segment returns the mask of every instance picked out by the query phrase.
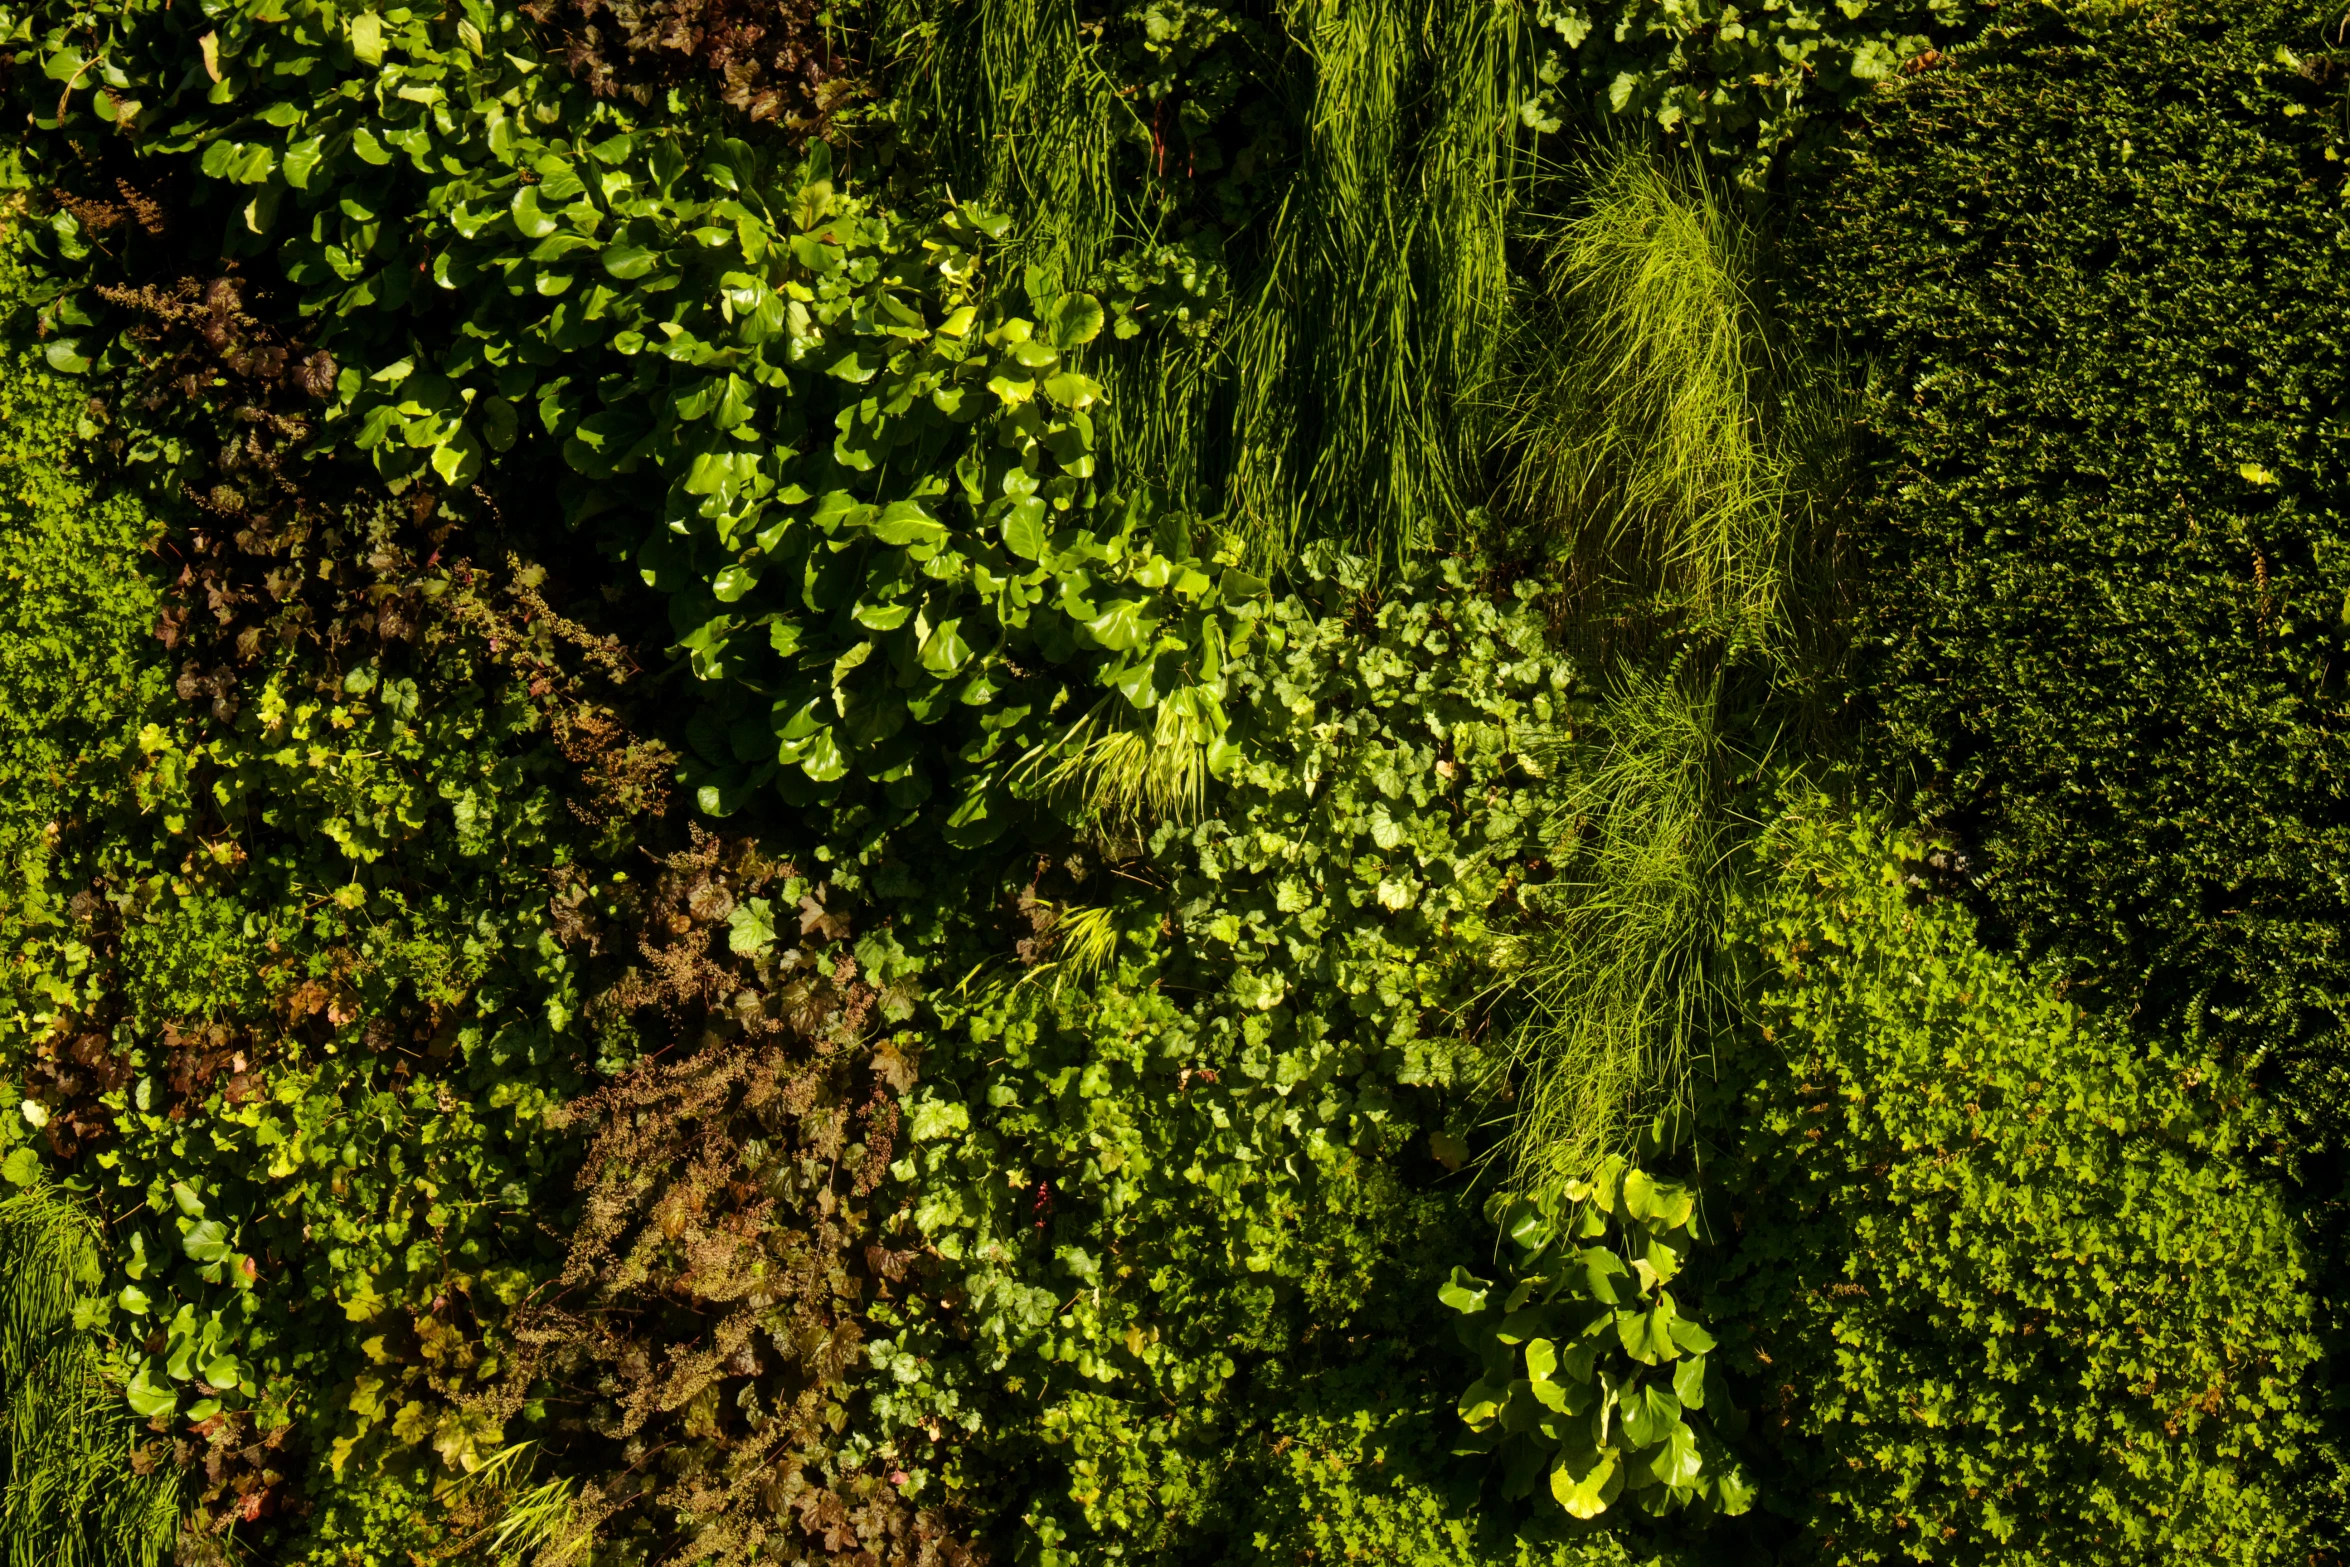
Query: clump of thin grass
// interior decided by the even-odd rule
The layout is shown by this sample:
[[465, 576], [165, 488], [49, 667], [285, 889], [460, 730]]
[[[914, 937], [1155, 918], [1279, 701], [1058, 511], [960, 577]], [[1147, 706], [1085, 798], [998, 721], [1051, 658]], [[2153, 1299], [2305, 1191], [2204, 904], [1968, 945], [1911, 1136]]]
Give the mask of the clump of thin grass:
[[0, 1398], [5, 1404], [5, 1427], [0, 1429], [0, 1561], [59, 1567], [158, 1567], [178, 1533], [178, 1497], [167, 1476], [132, 1472], [133, 1432], [119, 1391], [105, 1383], [94, 1340], [73, 1325], [75, 1304], [102, 1284], [99, 1230], [85, 1210], [68, 1195], [43, 1183], [0, 1200]]
[[1493, 397], [1494, 441], [1507, 460], [1501, 495], [1509, 514], [1547, 539], [1573, 565], [1593, 618], [1645, 601], [1677, 628], [1717, 639], [1729, 650], [1775, 650], [1786, 636], [1788, 575], [1804, 465], [1796, 444], [1775, 430], [1770, 354], [1747, 288], [1752, 256], [1743, 228], [1703, 179], [1666, 168], [1645, 148], [1625, 145], [1584, 166], [1584, 194], [1575, 214], [1540, 238], [1541, 267], [1522, 303], [1512, 363]]
[[[1517, 8], [1489, 0], [1279, 0], [1262, 28], [1244, 29], [1225, 43], [1250, 90], [1291, 109], [1298, 140], [1282, 192], [1231, 234], [1217, 261], [1231, 268], [1229, 315], [1209, 335], [1160, 330], [1086, 351], [1109, 394], [1098, 416], [1105, 472], [1148, 476], [1182, 506], [1228, 517], [1256, 569], [1278, 568], [1302, 545], [1327, 538], [1392, 568], [1469, 511], [1456, 390], [1488, 381], [1508, 298], [1507, 221], [1522, 162], [1516, 128], [1529, 63]], [[1174, 229], [1166, 189], [1116, 161], [1119, 143], [1148, 143], [1152, 129], [1103, 64], [1100, 30], [1081, 27], [1072, 0], [970, 0], [917, 27], [904, 0], [908, 45], [898, 63], [957, 188], [1013, 213], [1017, 226], [1007, 259], [1037, 287], [1080, 288], [1108, 261], [1162, 244]]]
[[1524, 1008], [1496, 1067], [1517, 1084], [1517, 1103], [1505, 1151], [1517, 1189], [1555, 1191], [1632, 1146], [1642, 1124], [1687, 1104], [1690, 1082], [1721, 1001], [1711, 958], [1720, 924], [1732, 837], [1721, 785], [1732, 754], [1718, 729], [1720, 681], [1677, 670], [1654, 676], [1624, 669], [1592, 734], [1538, 748], [1557, 782], [1550, 826], [1558, 874], [1520, 894], [1528, 919], [1495, 947], [1494, 958]]
[[1053, 741], [1026, 754], [1013, 772], [1016, 785], [1037, 795], [1071, 800], [1098, 825], [1111, 831], [1136, 829], [1146, 820], [1194, 820], [1204, 806], [1210, 748], [1218, 733], [1210, 696], [1194, 688], [1183, 688], [1160, 700], [1145, 716], [1117, 696], [1105, 697]]
[[481, 1567], [573, 1567], [587, 1556], [594, 1542], [594, 1532], [575, 1480], [562, 1478], [529, 1484], [527, 1453], [530, 1443], [516, 1443], [491, 1456], [460, 1482], [470, 1488], [486, 1488], [494, 1493], [495, 1520], [472, 1541], [464, 1559]]

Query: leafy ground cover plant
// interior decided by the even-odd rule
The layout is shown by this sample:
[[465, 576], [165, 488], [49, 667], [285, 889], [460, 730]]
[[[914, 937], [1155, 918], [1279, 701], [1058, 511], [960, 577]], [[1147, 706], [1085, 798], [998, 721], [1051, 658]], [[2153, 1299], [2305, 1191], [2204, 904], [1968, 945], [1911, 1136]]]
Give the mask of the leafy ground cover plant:
[[2330, 692], [2345, 594], [2341, 428], [2327, 416], [2345, 381], [2339, 345], [2303, 326], [2338, 309], [2343, 213], [2337, 65], [2309, 13], [2289, 6], [2183, 7], [2109, 16], [2094, 7], [2032, 6], [1950, 65], [1890, 90], [1800, 203], [1787, 308], [1804, 331], [1875, 362], [1861, 432], [1874, 477], [1855, 532], [1855, 686], [1883, 768], [1957, 841], [1961, 884], [2001, 939], [2065, 964], [2076, 999], [2172, 1040], [2207, 1033], [2303, 1106], [2305, 1148], [2336, 1147], [2343, 1064], [2341, 713]]
[[2302, 1561], [2316, 1535], [2299, 1486], [2319, 1457], [2321, 1296], [2291, 1190], [2261, 1167], [2278, 1119], [2207, 1046], [2150, 1047], [2086, 1017], [2039, 974], [1982, 947], [1964, 910], [1922, 898], [1929, 843], [1841, 813], [1812, 788], [1796, 787], [1756, 846], [1758, 877], [1734, 924], [1762, 965], [1752, 1030], [1705, 1116], [1721, 1140], [1708, 1163], [1708, 1221], [1729, 1253], [1704, 1296], [1734, 1386], [1754, 1412], [1756, 1437], [1747, 1449], [1765, 1510], [1796, 1526], [1792, 1559], [1973, 1562]]
[[1668, 1289], [1699, 1240], [1697, 1193], [1683, 1185], [1659, 1181], [1618, 1155], [1601, 1162], [1593, 1178], [1529, 1200], [1500, 1194], [1489, 1204], [1512, 1248], [1505, 1277], [1492, 1284], [1457, 1267], [1439, 1298], [1463, 1316], [1459, 1333], [1478, 1354], [1484, 1373], [1459, 1399], [1459, 1412], [1484, 1445], [1505, 1455], [1504, 1492], [1524, 1493], [1541, 1485], [1571, 1517], [1593, 1520], [1624, 1496], [1656, 1515], [1690, 1507], [1735, 1517], [1752, 1506], [1753, 1489], [1714, 1433], [1716, 1423], [1738, 1435], [1746, 1423], [1709, 1356], [1717, 1342]]

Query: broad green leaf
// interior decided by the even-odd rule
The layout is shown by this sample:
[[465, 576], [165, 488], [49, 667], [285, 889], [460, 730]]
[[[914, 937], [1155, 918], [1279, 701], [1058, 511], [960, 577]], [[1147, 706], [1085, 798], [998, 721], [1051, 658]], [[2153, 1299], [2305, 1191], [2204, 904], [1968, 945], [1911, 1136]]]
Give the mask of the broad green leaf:
[[[1716, 1342], [1707, 1330], [1695, 1321], [1675, 1315], [1670, 1319], [1669, 1330], [1673, 1341], [1685, 1352], [1700, 1355], [1707, 1353], [1716, 1347]], [[1665, 1305], [1670, 1306], [1670, 1298], [1666, 1297]]]
[[1473, 1427], [1481, 1427], [1497, 1418], [1508, 1395], [1507, 1383], [1498, 1384], [1489, 1379], [1481, 1379], [1462, 1394], [1457, 1404], [1457, 1410], [1461, 1418]]
[[1452, 1270], [1449, 1280], [1438, 1292], [1440, 1302], [1456, 1312], [1474, 1313], [1484, 1309], [1490, 1285], [1456, 1265]]
[[510, 203], [510, 211], [517, 231], [526, 239], [541, 240], [554, 233], [559, 225], [558, 218], [541, 210], [538, 186], [524, 185], [517, 190]]
[[1671, 1330], [1673, 1316], [1670, 1300], [1660, 1300], [1644, 1310], [1639, 1309], [1618, 1311], [1615, 1316], [1617, 1331], [1625, 1353], [1645, 1365], [1659, 1365], [1676, 1358], [1681, 1353]]
[[135, 1415], [146, 1418], [169, 1414], [177, 1407], [178, 1391], [167, 1382], [158, 1383], [155, 1379], [156, 1368], [152, 1359], [144, 1360], [125, 1389], [127, 1402]]
[[89, 371], [92, 361], [81, 353], [78, 339], [60, 338], [46, 344], [43, 352], [46, 363], [53, 369], [65, 374], [77, 375]]
[[972, 656], [972, 650], [960, 634], [960, 618], [949, 618], [937, 624], [923, 640], [918, 655], [921, 665], [938, 679], [945, 680], [954, 676]]
[[1553, 1496], [1570, 1515], [1587, 1521], [1602, 1514], [1621, 1492], [1623, 1481], [1618, 1454], [1611, 1448], [1602, 1448], [1584, 1458], [1562, 1449], [1551, 1470], [1550, 1485]]
[[729, 950], [738, 955], [754, 955], [772, 948], [777, 935], [772, 918], [772, 906], [767, 899], [752, 898], [737, 905], [729, 918]]
[[1124, 652], [1134, 649], [1150, 632], [1151, 624], [1142, 617], [1144, 601], [1121, 599], [1113, 601], [1096, 616], [1084, 622], [1086, 629], [1103, 648], [1113, 652]]
[[1049, 545], [1046, 525], [1047, 505], [1042, 500], [1031, 497], [1014, 503], [1006, 512], [1002, 525], [1002, 535], [1006, 547], [1013, 555], [1028, 561], [1041, 561]]
[[626, 281], [641, 279], [654, 270], [659, 260], [657, 253], [644, 247], [630, 244], [621, 244], [608, 247], [601, 253], [600, 260], [605, 271], [616, 279]]
[[188, 1258], [200, 1264], [217, 1263], [231, 1253], [227, 1227], [220, 1220], [205, 1219], [194, 1223], [183, 1235], [183, 1250]]
[[0, 1159], [0, 1178], [15, 1186], [30, 1186], [41, 1177], [41, 1165], [38, 1156], [31, 1147], [21, 1145], [9, 1152], [4, 1161]]
[[1685, 1409], [1702, 1409], [1705, 1401], [1704, 1386], [1708, 1365], [1705, 1355], [1701, 1353], [1682, 1359], [1676, 1366], [1673, 1379], [1674, 1394]]
[[1644, 1382], [1619, 1396], [1619, 1413], [1627, 1445], [1635, 1449], [1653, 1446], [1679, 1425], [1681, 1406], [1676, 1398], [1653, 1384]]
[[801, 761], [802, 770], [811, 781], [824, 784], [837, 780], [847, 773], [847, 760], [838, 746], [833, 728], [826, 725], [808, 744]]
[[907, 500], [892, 503], [882, 510], [872, 526], [873, 535], [882, 543], [898, 547], [943, 543], [947, 532], [920, 501]]
[[1099, 334], [1104, 322], [1104, 312], [1098, 300], [1090, 294], [1072, 293], [1060, 296], [1046, 313], [1052, 345], [1063, 352], [1092, 341]]

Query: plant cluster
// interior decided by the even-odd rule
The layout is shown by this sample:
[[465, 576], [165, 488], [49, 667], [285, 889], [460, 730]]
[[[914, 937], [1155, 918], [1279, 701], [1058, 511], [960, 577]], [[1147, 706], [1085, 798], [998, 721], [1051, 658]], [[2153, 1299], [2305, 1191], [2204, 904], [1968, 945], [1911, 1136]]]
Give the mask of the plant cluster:
[[1752, 1506], [1753, 1490], [1712, 1432], [1716, 1423], [1735, 1436], [1746, 1424], [1710, 1354], [1717, 1342], [1667, 1289], [1700, 1239], [1695, 1191], [1656, 1179], [1615, 1155], [1599, 1165], [1595, 1180], [1563, 1187], [1564, 1204], [1499, 1195], [1493, 1204], [1512, 1250], [1505, 1290], [1457, 1267], [1440, 1298], [1465, 1317], [1458, 1330], [1480, 1357], [1484, 1375], [1461, 1396], [1458, 1411], [1484, 1444], [1504, 1454], [1504, 1491], [1522, 1494], [1544, 1484], [1568, 1515], [1594, 1519], [1627, 1493], [1646, 1511], [1659, 1514], [1695, 1507], [1735, 1516]]
[[1858, 440], [1874, 479], [1849, 541], [1856, 578], [1853, 695], [1880, 746], [1875, 765], [1955, 841], [1952, 877], [2003, 940], [2061, 965], [2073, 999], [2163, 1041], [2207, 1037], [2299, 1108], [2291, 1156], [2327, 1203], [2338, 1177], [2345, 1056], [2342, 766], [2350, 736], [2335, 692], [2350, 574], [2338, 479], [2350, 457], [2334, 409], [2349, 384], [2339, 343], [2310, 325], [2340, 307], [2345, 217], [2339, 64], [2317, 19], [2293, 6], [2183, 6], [2131, 18], [2036, 6], [1988, 36], [1959, 66], [1889, 91], [1800, 201], [1787, 311], [1802, 336], [1872, 359]]
[[[1885, 97], [1860, 146], [1938, 93], [1956, 10], [1273, 8], [1000, 0], [862, 7], [139, 0], [112, 12], [0, 0], [17, 337], [0, 370], [0, 769], [0, 1174], [14, 1316], [0, 1326], [0, 1553], [157, 1550], [173, 1503], [182, 1560], [327, 1564], [1375, 1560], [1557, 1567], [1733, 1560], [2284, 1560], [2313, 1546], [2296, 1488], [2322, 1475], [2312, 1250], [2270, 1161], [2286, 1128], [2174, 1008], [2125, 1040], [1930, 901], [1917, 844], [1804, 783], [1835, 596], [1814, 592], [1831, 423], [1749, 282], [1761, 255], [1707, 179], [1638, 147], [1553, 159], [1579, 130], [1640, 118], [1750, 182], [1899, 58], [1937, 77]], [[2034, 20], [1947, 71], [1970, 82], [2075, 25]], [[2264, 649], [2316, 636], [2258, 599]], [[1799, 255], [1827, 277], [1860, 218]]]
[[1841, 817], [1812, 785], [1795, 785], [1776, 801], [1733, 925], [1761, 973], [1749, 1034], [1726, 1060], [1704, 1122], [1720, 1140], [1707, 1169], [1709, 1221], [1725, 1250], [1703, 1297], [1733, 1384], [1753, 1410], [1757, 1440], [1747, 1449], [1764, 1508], [1797, 1528], [1792, 1554], [1831, 1560], [2300, 1562], [2318, 1537], [2301, 1485], [2321, 1472], [2320, 1298], [2291, 1190], [2260, 1166], [2279, 1121], [2227, 1064], [2193, 1041], [2149, 1047], [2086, 1017], [2039, 973], [1983, 948], [1965, 911], [1920, 897], [1937, 846], [1864, 817]]

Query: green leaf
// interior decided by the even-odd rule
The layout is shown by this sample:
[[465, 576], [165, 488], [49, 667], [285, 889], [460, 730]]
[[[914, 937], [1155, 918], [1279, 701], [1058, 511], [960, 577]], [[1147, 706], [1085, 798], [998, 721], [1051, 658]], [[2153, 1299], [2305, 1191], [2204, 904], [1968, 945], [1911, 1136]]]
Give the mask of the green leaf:
[[559, 225], [557, 218], [540, 210], [538, 186], [524, 185], [517, 190], [510, 203], [510, 210], [517, 230], [525, 239], [540, 240], [554, 233]]
[[838, 746], [832, 726], [823, 727], [808, 743], [801, 757], [801, 769], [812, 782], [825, 783], [837, 780], [847, 773], [847, 760]]
[[1045, 522], [1049, 509], [1044, 501], [1032, 497], [1015, 502], [1006, 512], [1002, 525], [1002, 535], [1006, 548], [1017, 557], [1031, 561], [1042, 561], [1048, 546], [1048, 534]]
[[604, 270], [615, 279], [629, 281], [640, 279], [653, 271], [659, 260], [657, 253], [644, 247], [630, 244], [608, 246], [602, 253], [600, 259]]
[[973, 651], [960, 635], [960, 618], [948, 618], [932, 628], [921, 644], [918, 657], [923, 668], [940, 680], [950, 679], [969, 661]]
[[1666, 1434], [1680, 1425], [1681, 1405], [1674, 1396], [1651, 1384], [1643, 1383], [1620, 1396], [1619, 1411], [1626, 1440], [1634, 1449], [1652, 1446], [1665, 1439]]
[[907, 500], [892, 503], [882, 510], [872, 529], [874, 536], [882, 543], [901, 547], [942, 543], [946, 536], [946, 530], [919, 501]]
[[89, 371], [92, 361], [81, 353], [78, 339], [60, 338], [46, 344], [43, 351], [45, 361], [51, 368], [64, 374], [77, 375]]
[[774, 945], [777, 935], [772, 919], [772, 906], [767, 899], [753, 898], [736, 906], [729, 918], [729, 948], [734, 954], [749, 956], [765, 951]]
[[1680, 1352], [1671, 1331], [1672, 1307], [1669, 1300], [1660, 1300], [1645, 1310], [1618, 1311], [1615, 1315], [1617, 1331], [1625, 1353], [1645, 1365], [1658, 1365], [1676, 1358]]
[[1670, 1319], [1669, 1330], [1673, 1341], [1685, 1352], [1697, 1355], [1708, 1353], [1716, 1347], [1716, 1341], [1708, 1331], [1697, 1322], [1675, 1315]]
[[1674, 1393], [1682, 1406], [1689, 1409], [1702, 1409], [1705, 1401], [1704, 1386], [1708, 1364], [1704, 1353], [1697, 1353], [1679, 1362], [1675, 1370], [1673, 1380]]
[[1600, 1516], [1622, 1491], [1623, 1479], [1617, 1454], [1613, 1449], [1598, 1449], [1587, 1455], [1573, 1455], [1563, 1448], [1550, 1471], [1550, 1487], [1554, 1498], [1571, 1516], [1585, 1521]]
[[145, 1419], [171, 1413], [177, 1407], [178, 1391], [167, 1382], [159, 1383], [154, 1379], [154, 1363], [150, 1359], [142, 1362], [138, 1370], [126, 1387], [126, 1399], [133, 1413]]
[[1085, 622], [1086, 629], [1103, 648], [1113, 652], [1124, 652], [1135, 648], [1150, 632], [1152, 625], [1141, 617], [1145, 601], [1123, 599], [1113, 601], [1095, 617]]
[[196, 1223], [183, 1235], [183, 1250], [190, 1259], [201, 1264], [215, 1263], [227, 1257], [232, 1250], [226, 1225], [220, 1221], [207, 1219]]
[[1474, 1313], [1484, 1309], [1490, 1285], [1471, 1274], [1465, 1268], [1454, 1266], [1449, 1280], [1437, 1293], [1441, 1303], [1457, 1312]]
[[1092, 341], [1101, 331], [1105, 317], [1099, 301], [1089, 293], [1063, 294], [1047, 311], [1046, 318], [1053, 347], [1063, 352]]
[[297, 190], [307, 190], [310, 176], [318, 166], [323, 156], [324, 136], [313, 136], [291, 144], [284, 155], [282, 169], [288, 185]]
[[32, 1147], [20, 1145], [9, 1153], [4, 1160], [0, 1160], [0, 1179], [5, 1179], [9, 1184], [21, 1187], [33, 1185], [41, 1177], [41, 1162]]

